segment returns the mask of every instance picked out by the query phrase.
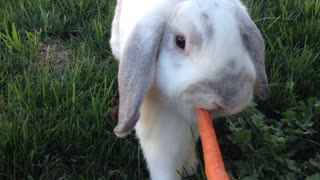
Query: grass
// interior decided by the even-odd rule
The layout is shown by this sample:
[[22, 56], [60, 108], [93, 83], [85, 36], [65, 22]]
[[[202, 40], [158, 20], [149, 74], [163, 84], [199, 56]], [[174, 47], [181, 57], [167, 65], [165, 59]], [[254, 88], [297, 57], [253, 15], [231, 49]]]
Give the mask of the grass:
[[[117, 104], [116, 64], [111, 54], [109, 44], [110, 28], [115, 1], [99, 0], [67, 0], [63, 1], [49, 0], [1, 0], [0, 5], [0, 179], [142, 179], [148, 177], [144, 160], [136, 139], [131, 135], [125, 139], [117, 139], [113, 133], [113, 128], [116, 124], [114, 108]], [[271, 92], [270, 98], [264, 101], [258, 100], [239, 115], [224, 119], [220, 119], [216, 121], [217, 132], [228, 172], [233, 179], [284, 179], [320, 179], [320, 80], [320, 0], [274, 0], [270, 1], [246, 0], [250, 13], [261, 30], [266, 42], [266, 62]], [[203, 165], [192, 179], [203, 179]]]

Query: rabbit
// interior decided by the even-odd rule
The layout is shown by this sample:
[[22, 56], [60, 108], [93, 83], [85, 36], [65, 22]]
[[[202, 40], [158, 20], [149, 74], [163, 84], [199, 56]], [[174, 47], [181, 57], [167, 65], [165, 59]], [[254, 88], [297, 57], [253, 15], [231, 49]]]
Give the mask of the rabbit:
[[191, 175], [196, 172], [198, 163], [195, 144], [199, 137], [198, 128], [194, 108], [198, 107], [210, 111], [213, 115], [226, 116], [240, 112], [249, 105], [255, 95], [263, 99], [269, 95], [268, 82], [264, 61], [265, 47], [263, 38], [259, 30], [250, 17], [244, 5], [238, 0], [118, 0], [112, 26], [110, 43], [113, 54], [119, 62], [118, 81], [120, 101], [119, 106], [119, 121], [113, 132], [118, 136], [122, 138], [134, 130], [141, 146], [152, 180], [176, 180], [181, 179], [181, 175]]

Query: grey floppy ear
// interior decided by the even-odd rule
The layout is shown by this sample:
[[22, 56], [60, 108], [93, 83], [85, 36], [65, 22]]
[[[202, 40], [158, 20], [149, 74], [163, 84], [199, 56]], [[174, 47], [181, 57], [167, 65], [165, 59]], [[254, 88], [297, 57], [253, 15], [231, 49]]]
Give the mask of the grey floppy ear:
[[255, 69], [256, 73], [256, 79], [254, 91], [255, 95], [259, 96], [261, 99], [265, 99], [268, 97], [269, 93], [268, 81], [265, 69], [265, 48], [264, 41], [261, 34], [259, 30], [246, 11], [241, 10], [240, 12], [239, 10], [240, 26], [240, 31], [243, 45], [249, 54], [250, 57], [254, 64]]
[[127, 43], [124, 51], [120, 59], [118, 75], [118, 82], [120, 99], [119, 110], [119, 118], [118, 123], [114, 131], [117, 136], [122, 137], [127, 135], [134, 127], [140, 117], [140, 109], [143, 99], [153, 82], [155, 74], [155, 66], [159, 48], [164, 29], [164, 23], [144, 22], [140, 22], [134, 29]]

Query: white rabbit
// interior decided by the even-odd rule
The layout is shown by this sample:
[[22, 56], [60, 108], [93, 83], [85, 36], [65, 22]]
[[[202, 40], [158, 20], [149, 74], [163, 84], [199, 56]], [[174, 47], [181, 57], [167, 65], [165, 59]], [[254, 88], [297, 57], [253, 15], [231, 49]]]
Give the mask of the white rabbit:
[[119, 67], [118, 78], [120, 98], [119, 113], [119, 121], [114, 133], [120, 137], [127, 135], [131, 130], [135, 129], [146, 159], [152, 180], [172, 180], [181, 179], [180, 173], [194, 174], [198, 163], [195, 151], [195, 142], [199, 137], [194, 108], [199, 107], [209, 110], [215, 114], [229, 115], [239, 112], [249, 104], [254, 93], [264, 99], [268, 94], [268, 85], [264, 62], [264, 44], [261, 34], [240, 1], [236, 0], [118, 0], [112, 30], [111, 45], [114, 56], [119, 60]]

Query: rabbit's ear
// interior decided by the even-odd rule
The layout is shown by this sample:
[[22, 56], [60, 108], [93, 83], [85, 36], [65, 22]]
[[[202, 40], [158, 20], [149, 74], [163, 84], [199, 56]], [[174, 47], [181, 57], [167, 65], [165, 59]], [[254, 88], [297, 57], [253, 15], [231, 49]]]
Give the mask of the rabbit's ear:
[[240, 13], [238, 17], [240, 17], [240, 29], [241, 33], [242, 41], [243, 44], [254, 64], [256, 75], [256, 80], [255, 84], [254, 93], [262, 99], [264, 99], [268, 97], [269, 93], [268, 81], [265, 69], [265, 47], [263, 39], [261, 34], [259, 30], [246, 11], [240, 11]]
[[119, 111], [119, 121], [114, 131], [117, 136], [122, 137], [128, 134], [134, 127], [140, 117], [140, 109], [143, 99], [153, 82], [155, 74], [155, 65], [158, 52], [164, 29], [164, 23], [142, 22], [135, 27], [128, 40], [125, 48], [120, 60], [118, 75], [118, 80], [120, 100]]

